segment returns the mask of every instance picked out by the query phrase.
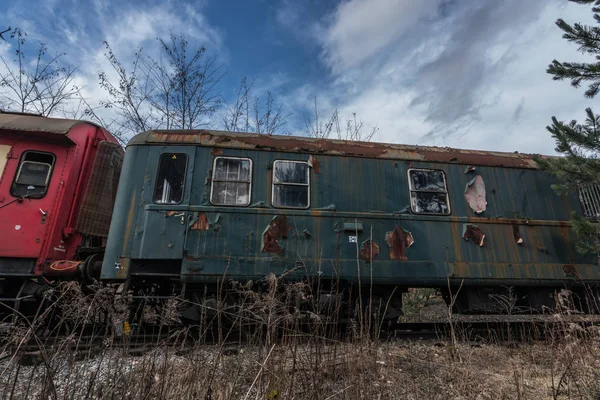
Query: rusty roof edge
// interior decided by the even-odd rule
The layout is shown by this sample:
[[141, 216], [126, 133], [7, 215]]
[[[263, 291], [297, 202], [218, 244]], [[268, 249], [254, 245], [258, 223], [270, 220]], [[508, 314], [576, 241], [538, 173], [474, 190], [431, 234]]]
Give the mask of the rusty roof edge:
[[[534, 160], [532, 154], [449, 148], [450, 147], [423, 146], [372, 142], [363, 142], [334, 139], [319, 139], [296, 136], [286, 136], [212, 130], [154, 130], [140, 133], [136, 135], [128, 142], [127, 146], [145, 144], [175, 144], [214, 147], [250, 149], [320, 154], [392, 159], [416, 161], [427, 161], [471, 165], [503, 166], [508, 167], [537, 169], [537, 165]], [[555, 156], [541, 155], [545, 158], [555, 158]]]

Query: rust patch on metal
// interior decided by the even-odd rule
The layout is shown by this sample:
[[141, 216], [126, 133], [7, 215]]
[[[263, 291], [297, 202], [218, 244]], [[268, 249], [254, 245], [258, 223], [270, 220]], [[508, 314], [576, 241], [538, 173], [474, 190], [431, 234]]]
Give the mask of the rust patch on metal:
[[198, 220], [189, 228], [192, 230], [201, 230], [206, 231], [209, 229], [209, 225], [208, 216], [204, 213], [199, 213], [198, 216]]
[[514, 224], [515, 225], [512, 225], [513, 232], [513, 236], [516, 244], [522, 244], [523, 242], [523, 240], [520, 234], [518, 225]]
[[311, 168], [313, 168], [313, 169], [316, 174], [320, 174], [320, 164], [318, 160], [315, 156], [311, 155], [309, 157], [308, 163]]
[[130, 259], [125, 257], [120, 257], [118, 265], [117, 278], [120, 279], [124, 279], [128, 277], [130, 265]]
[[581, 279], [580, 273], [579, 272], [576, 266], [571, 264], [566, 264], [568, 265], [563, 265], [562, 269], [565, 274], [566, 277], [572, 278], [576, 278]]
[[477, 214], [484, 212], [486, 209], [487, 204], [486, 197], [486, 191], [485, 184], [481, 175], [477, 175], [474, 179], [467, 183], [464, 196], [471, 209]]
[[390, 259], [395, 260], [407, 260], [406, 249], [414, 243], [414, 239], [411, 233], [405, 230], [397, 224], [393, 231], [387, 233], [386, 237], [386, 241], [390, 249]]
[[262, 252], [270, 253], [279, 255], [283, 252], [283, 248], [280, 243], [281, 238], [286, 238], [291, 228], [285, 215], [276, 215], [271, 221], [263, 233], [263, 243]]
[[544, 243], [538, 242], [538, 251], [546, 255], [549, 255], [549, 249], [542, 244]]
[[206, 130], [157, 130], [142, 133], [134, 137], [127, 145], [132, 145], [148, 143], [165, 143], [197, 145], [211, 147], [250, 149], [290, 152], [301, 152], [317, 154], [342, 155], [361, 157], [393, 159], [412, 161], [424, 161], [475, 165], [496, 166], [537, 169], [537, 165], [532, 156], [527, 154], [466, 150], [427, 146], [417, 146], [364, 142], [272, 135], [264, 135], [247, 133]]
[[128, 213], [127, 221], [126, 226], [125, 235], [122, 239], [123, 246], [121, 250], [121, 254], [126, 254], [128, 240], [125, 238], [129, 238], [131, 233], [131, 229], [133, 228], [133, 218], [135, 209], [135, 204], [137, 191], [134, 190], [131, 197], [130, 206]]
[[223, 151], [222, 148], [214, 148], [211, 150], [211, 154], [214, 156], [222, 155]]
[[179, 212], [175, 211], [167, 211], [165, 214], [166, 217], [170, 217], [175, 215]]
[[360, 258], [366, 261], [370, 261], [375, 259], [379, 253], [379, 247], [377, 243], [373, 241], [369, 240], [367, 240], [362, 243], [362, 247], [359, 254]]
[[481, 230], [477, 225], [466, 224], [464, 228], [463, 237], [466, 241], [470, 241], [476, 244], [481, 247], [484, 245], [485, 234]]

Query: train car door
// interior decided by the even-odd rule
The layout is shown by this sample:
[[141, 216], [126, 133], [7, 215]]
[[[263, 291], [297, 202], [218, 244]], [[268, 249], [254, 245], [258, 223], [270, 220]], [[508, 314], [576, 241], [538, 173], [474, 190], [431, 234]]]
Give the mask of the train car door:
[[134, 241], [133, 252], [138, 259], [181, 259], [183, 255], [188, 222], [190, 216], [188, 209], [192, 174], [194, 162], [194, 152], [187, 152], [184, 147], [169, 146], [168, 152], [152, 152], [149, 158], [147, 171], [155, 171], [154, 177], [149, 174], [145, 177], [150, 182], [151, 201], [144, 206], [143, 225], [141, 229], [141, 238], [137, 235]]

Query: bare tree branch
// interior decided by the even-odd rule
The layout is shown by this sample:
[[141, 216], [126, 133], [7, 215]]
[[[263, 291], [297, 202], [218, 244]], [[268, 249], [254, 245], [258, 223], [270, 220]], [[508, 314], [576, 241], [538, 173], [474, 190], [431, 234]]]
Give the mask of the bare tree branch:
[[184, 35], [171, 34], [168, 41], [158, 38], [160, 53], [158, 59], [148, 56], [141, 47], [136, 53], [130, 72], [116, 56], [109, 44], [105, 42], [105, 55], [116, 75], [116, 79], [105, 72], [99, 72], [99, 82], [109, 95], [109, 100], [103, 103], [104, 107], [113, 108], [117, 111], [122, 129], [129, 134], [154, 129], [194, 129], [207, 124], [209, 118], [221, 105], [221, 96], [216, 87], [224, 75], [221, 65], [217, 65], [217, 57], [206, 55], [206, 49], [202, 47], [190, 53], [189, 44]]
[[352, 118], [345, 120], [345, 124], [342, 126], [340, 114], [337, 108], [332, 112], [330, 117], [324, 122], [320, 111], [318, 107], [317, 97], [315, 95], [312, 114], [304, 118], [306, 130], [306, 135], [313, 138], [334, 138], [342, 140], [359, 141], [370, 142], [379, 128], [376, 126], [367, 131], [363, 121], [358, 119], [356, 113], [352, 113]]
[[240, 83], [235, 101], [233, 105], [226, 105], [226, 109], [222, 119], [223, 128], [228, 131], [251, 132], [271, 135], [274, 134], [288, 134], [284, 129], [289, 115], [284, 112], [283, 104], [277, 104], [274, 95], [268, 91], [263, 104], [258, 96], [253, 96], [254, 79], [250, 80], [245, 76]]
[[80, 99], [80, 90], [74, 83], [76, 68], [63, 64], [62, 59], [67, 53], [58, 53], [52, 57], [47, 56], [48, 49], [44, 43], [40, 43], [33, 62], [28, 61], [25, 50], [26, 33], [17, 28], [10, 32], [10, 38], [15, 40], [14, 54], [15, 58], [10, 62], [5, 58], [0, 56], [0, 60], [2, 68], [0, 72], [0, 105], [3, 109], [24, 112], [29, 112], [47, 116], [68, 105], [77, 107]]

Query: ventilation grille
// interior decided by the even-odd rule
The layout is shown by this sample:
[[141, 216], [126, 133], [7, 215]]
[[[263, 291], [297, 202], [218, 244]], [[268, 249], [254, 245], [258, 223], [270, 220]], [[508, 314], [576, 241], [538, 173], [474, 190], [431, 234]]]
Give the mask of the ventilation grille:
[[589, 219], [600, 219], [600, 185], [595, 184], [583, 187], [579, 187], [579, 196], [580, 200], [583, 210], [584, 216]]
[[119, 178], [123, 160], [120, 148], [118, 145], [102, 141], [99, 146], [92, 170], [83, 199], [76, 227], [77, 231], [89, 235], [103, 237], [107, 237], [118, 185]]

